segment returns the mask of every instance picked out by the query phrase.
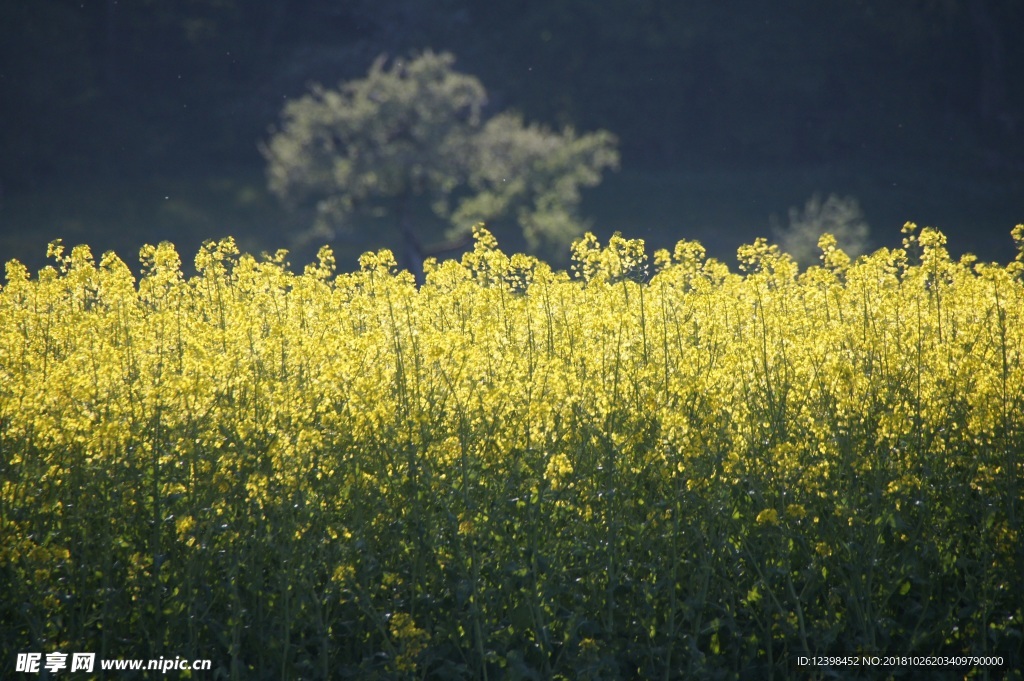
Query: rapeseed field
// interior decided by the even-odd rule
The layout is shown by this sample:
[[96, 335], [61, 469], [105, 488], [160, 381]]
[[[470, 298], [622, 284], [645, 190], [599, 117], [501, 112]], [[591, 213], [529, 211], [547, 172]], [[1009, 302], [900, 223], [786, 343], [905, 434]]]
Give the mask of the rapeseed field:
[[[430, 262], [421, 288], [387, 250], [363, 255], [357, 272], [338, 275], [329, 249], [297, 275], [282, 252], [259, 259], [239, 253], [232, 239], [206, 243], [189, 278], [172, 244], [143, 248], [138, 278], [116, 255], [51, 244], [52, 265], [35, 274], [10, 261], [0, 300], [0, 677], [24, 651], [90, 651], [103, 658], [208, 658], [214, 670], [190, 673], [194, 679], [719, 679], [828, 677], [1019, 678], [1024, 659], [1024, 225], [1013, 229], [1019, 254], [1008, 266], [950, 259], [941, 232], [908, 224], [902, 249], [884, 249], [852, 261], [825, 235], [820, 266], [804, 270], [764, 240], [741, 248], [736, 272], [687, 241], [649, 257], [641, 240], [583, 238], [574, 247], [571, 271], [560, 273], [534, 257], [504, 254], [491, 234], [478, 226], [473, 250], [458, 261]], [[854, 655], [989, 656], [999, 664], [875, 670], [800, 665], [799, 659]]]

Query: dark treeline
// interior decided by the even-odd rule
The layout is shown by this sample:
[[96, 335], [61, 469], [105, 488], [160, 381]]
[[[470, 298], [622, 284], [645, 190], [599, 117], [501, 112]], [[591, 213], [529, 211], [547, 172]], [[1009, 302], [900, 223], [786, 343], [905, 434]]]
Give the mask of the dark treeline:
[[811, 163], [894, 156], [1019, 167], [1024, 146], [1024, 51], [1013, 31], [1024, 24], [1024, 0], [732, 0], [609, 0], [490, 0], [193, 0], [173, 4], [156, 0], [35, 0], [2, 4], [0, 22], [0, 184], [12, 191], [80, 173], [138, 173], [154, 165], [182, 168], [194, 163], [261, 163], [256, 147], [284, 103], [315, 81], [331, 84], [362, 74], [378, 53], [399, 55], [426, 48], [450, 50], [458, 56], [457, 68], [477, 75], [486, 84], [495, 110], [519, 109], [530, 119], [585, 129], [606, 128], [620, 135], [624, 165], [657, 169], [694, 161]]

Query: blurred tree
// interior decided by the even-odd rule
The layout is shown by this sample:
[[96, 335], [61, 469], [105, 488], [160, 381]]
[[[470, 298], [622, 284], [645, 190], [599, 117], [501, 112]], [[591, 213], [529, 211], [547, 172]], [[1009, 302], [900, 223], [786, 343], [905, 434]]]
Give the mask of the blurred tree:
[[852, 197], [842, 197], [831, 193], [823, 202], [819, 195], [814, 196], [806, 202], [804, 209], [791, 208], [789, 212], [789, 223], [787, 227], [773, 226], [774, 235], [783, 251], [788, 253], [804, 268], [820, 263], [821, 251], [818, 246], [819, 240], [823, 234], [830, 234], [835, 237], [836, 243], [851, 259], [868, 252], [870, 231], [858, 201]]
[[528, 245], [534, 249], [566, 246], [583, 232], [583, 226], [575, 211], [580, 199], [579, 188], [599, 185], [603, 169], [617, 167], [616, 138], [605, 130], [578, 136], [570, 126], [557, 133], [536, 124], [526, 126], [518, 114], [504, 113], [491, 118], [476, 137], [471, 156], [472, 168], [467, 185], [476, 193], [461, 200], [452, 215], [452, 221], [460, 230], [478, 222], [492, 223], [514, 218], [522, 229]]
[[446, 248], [467, 237], [473, 222], [517, 220], [530, 246], [565, 245], [584, 230], [575, 212], [580, 199], [579, 188], [599, 184], [603, 169], [617, 167], [616, 138], [604, 131], [579, 136], [569, 127], [558, 134], [537, 125], [526, 126], [518, 116], [502, 113], [483, 124], [482, 114], [487, 94], [477, 78], [453, 70], [453, 55], [428, 51], [408, 61], [377, 58], [366, 77], [343, 83], [335, 90], [314, 86], [312, 93], [288, 103], [282, 112], [283, 123], [261, 150], [268, 162], [269, 189], [292, 207], [312, 200], [316, 205], [318, 235], [330, 237], [336, 228], [351, 228], [351, 217], [358, 213], [386, 214], [395, 220], [403, 242], [403, 261], [410, 269], [419, 270], [423, 258], [445, 248], [423, 245], [423, 226], [415, 221], [419, 205], [428, 205], [435, 216], [448, 223]]

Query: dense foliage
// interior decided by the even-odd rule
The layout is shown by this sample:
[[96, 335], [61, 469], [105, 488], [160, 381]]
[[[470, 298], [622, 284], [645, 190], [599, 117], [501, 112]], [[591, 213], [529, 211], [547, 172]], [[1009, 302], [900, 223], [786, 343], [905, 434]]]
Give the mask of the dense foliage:
[[[616, 237], [604, 248], [589, 236], [576, 243], [572, 273], [556, 272], [530, 256], [505, 256], [484, 229], [462, 262], [433, 263], [420, 289], [386, 251], [363, 256], [360, 271], [335, 277], [331, 252], [296, 276], [279, 253], [262, 261], [238, 253], [232, 241], [209, 242], [196, 257], [197, 276], [185, 279], [171, 244], [144, 248], [139, 279], [112, 253], [95, 264], [86, 247], [50, 249], [58, 264], [33, 276], [11, 261], [0, 302], [0, 661], [26, 650], [84, 650], [106, 657], [206, 657], [228, 678], [760, 678], [800, 676], [794, 658], [809, 653], [972, 653], [1004, 656], [998, 675], [1022, 668], [1024, 377], [1024, 226], [1017, 226], [1018, 259], [1006, 267], [948, 258], [941, 233], [908, 225], [904, 249], [882, 250], [853, 262], [824, 236], [822, 266], [803, 271], [762, 240], [740, 250], [741, 273], [732, 272], [692, 241], [655, 254], [651, 271], [641, 242]], [[982, 672], [928, 669], [930, 679]]]
[[421, 244], [423, 226], [414, 224], [415, 201], [426, 201], [435, 215], [449, 223], [449, 236], [468, 236], [466, 226], [482, 221], [522, 228], [530, 247], [553, 244], [565, 248], [583, 233], [585, 227], [576, 214], [582, 188], [599, 185], [603, 170], [619, 165], [615, 136], [604, 130], [578, 136], [570, 127], [557, 133], [538, 125], [525, 125], [517, 114], [500, 114], [484, 122], [480, 113], [488, 98], [479, 79], [454, 69], [454, 55], [427, 51], [407, 59], [378, 58], [364, 77], [339, 84], [336, 90], [317, 86], [311, 93], [287, 103], [282, 113], [282, 124], [262, 149], [268, 163], [269, 186], [272, 192], [288, 202], [315, 201], [320, 228], [330, 236], [335, 228], [346, 229], [353, 213], [386, 214], [398, 223], [405, 239], [414, 247]]

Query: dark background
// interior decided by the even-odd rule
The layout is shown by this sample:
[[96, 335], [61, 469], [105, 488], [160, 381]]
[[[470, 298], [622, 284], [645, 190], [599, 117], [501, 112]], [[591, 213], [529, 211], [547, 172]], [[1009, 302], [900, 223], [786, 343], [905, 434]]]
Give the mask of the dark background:
[[[732, 260], [736, 245], [762, 235], [817, 192], [858, 198], [877, 245], [897, 245], [904, 220], [940, 227], [949, 235], [951, 251], [1004, 262], [1014, 257], [1009, 231], [1024, 216], [1024, 0], [175, 0], [4, 0], [0, 5], [0, 261], [17, 258], [36, 268], [44, 262], [46, 242], [89, 243], [96, 255], [112, 247], [134, 268], [140, 244], [172, 239], [187, 263], [202, 240], [232, 234], [247, 251], [294, 248], [292, 262], [301, 266], [312, 254], [291, 241], [309, 217], [285, 212], [266, 192], [259, 145], [287, 99], [301, 95], [312, 81], [329, 85], [364, 74], [377, 54], [403, 55], [427, 48], [456, 53], [456, 68], [479, 77], [489, 92], [491, 113], [511, 108], [547, 125], [610, 130], [619, 136], [623, 168], [585, 196], [583, 210], [602, 239], [616, 229], [660, 248], [682, 238], [701, 239], [715, 256]], [[341, 268], [351, 268], [362, 250], [392, 245], [388, 232], [362, 230], [335, 243]], [[515, 234], [498, 234], [508, 251], [520, 245]]]

